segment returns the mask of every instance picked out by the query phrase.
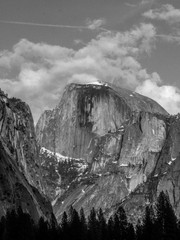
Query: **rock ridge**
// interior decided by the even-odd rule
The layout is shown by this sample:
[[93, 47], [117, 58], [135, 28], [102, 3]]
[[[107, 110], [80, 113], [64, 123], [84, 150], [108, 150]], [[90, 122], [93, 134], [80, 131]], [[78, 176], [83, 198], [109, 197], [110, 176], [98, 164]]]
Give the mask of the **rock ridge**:
[[36, 222], [41, 216], [50, 221], [52, 214], [52, 209], [49, 201], [48, 201], [43, 193], [43, 184], [41, 180], [41, 172], [38, 154], [38, 150], [35, 133], [32, 115], [28, 105], [20, 100], [15, 98], [10, 98], [0, 89], [0, 180], [0, 216], [5, 215], [7, 210], [13, 208], [17, 209], [20, 205], [22, 207], [23, 211], [28, 212]]

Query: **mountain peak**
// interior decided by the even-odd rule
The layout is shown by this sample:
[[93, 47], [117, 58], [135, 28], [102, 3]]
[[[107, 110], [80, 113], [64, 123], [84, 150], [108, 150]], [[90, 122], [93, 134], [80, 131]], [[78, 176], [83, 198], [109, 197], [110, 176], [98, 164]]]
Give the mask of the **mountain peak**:
[[[54, 157], [60, 154], [67, 158], [72, 159], [71, 166], [63, 162], [60, 167], [58, 160], [52, 160], [51, 173], [47, 178], [47, 185], [51, 182], [49, 189], [53, 189], [55, 184], [59, 190], [55, 193], [53, 202], [55, 211], [58, 218], [71, 202], [78, 209], [82, 206], [88, 211], [93, 207], [97, 208], [101, 206], [105, 211], [112, 206], [122, 202], [142, 185], [143, 187], [153, 173], [166, 140], [168, 131], [170, 118], [168, 113], [157, 103], [151, 99], [129, 90], [114, 86], [113, 84], [98, 82], [92, 83], [72, 83], [67, 85], [59, 103], [55, 109], [49, 112], [45, 112], [39, 120], [36, 128], [37, 138], [40, 146], [52, 152]], [[73, 159], [81, 159], [86, 167], [83, 171], [79, 173], [73, 163]], [[52, 184], [51, 176], [57, 174], [57, 179]], [[43, 165], [46, 171], [46, 165], [43, 160]], [[42, 152], [41, 158], [45, 157]], [[59, 174], [61, 177], [61, 182], [59, 179]]]
[[113, 95], [125, 101], [130, 107], [132, 111], [143, 111], [148, 112], [157, 113], [165, 115], [169, 115], [166, 110], [162, 107], [156, 102], [154, 100], [142, 95], [130, 90], [116, 86], [116, 85], [109, 83], [100, 81], [96, 81], [98, 82], [72, 83], [68, 84], [65, 89], [64, 93], [68, 92], [70, 95], [73, 90], [78, 91], [79, 95], [81, 90], [82, 91], [89, 93], [91, 90], [92, 92], [91, 96], [92, 95], [104, 93], [111, 95]]

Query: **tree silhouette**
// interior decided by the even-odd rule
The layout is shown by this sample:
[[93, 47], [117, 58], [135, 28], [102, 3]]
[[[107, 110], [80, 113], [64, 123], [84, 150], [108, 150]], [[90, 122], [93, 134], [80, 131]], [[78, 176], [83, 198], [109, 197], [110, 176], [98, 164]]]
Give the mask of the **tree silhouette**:
[[15, 211], [16, 210], [12, 210], [11, 212], [9, 211], [7, 212], [6, 217], [5, 227], [4, 236], [4, 240], [10, 240], [14, 239], [15, 240], [19, 240], [20, 238], [18, 228], [17, 215]]
[[5, 228], [6, 222], [6, 218], [3, 216], [0, 221], [0, 239], [3, 239]]
[[39, 220], [37, 228], [36, 237], [36, 239], [41, 240], [48, 240], [49, 238], [49, 229], [48, 224], [44, 219], [42, 216]]
[[108, 221], [107, 228], [108, 233], [107, 234], [107, 238], [108, 240], [115, 239], [114, 236], [114, 223], [113, 216], [111, 216]]
[[51, 240], [55, 240], [59, 238], [60, 234], [60, 232], [57, 226], [57, 224], [55, 218], [53, 214], [51, 214], [51, 221], [49, 229], [49, 234], [51, 238]]
[[144, 240], [143, 233], [144, 235], [143, 229], [143, 225], [142, 227], [141, 223], [139, 219], [136, 226], [136, 239], [139, 240]]
[[81, 208], [80, 211], [80, 219], [81, 227], [80, 234], [81, 240], [86, 240], [87, 238], [87, 224], [83, 208]]
[[125, 239], [130, 240], [135, 240], [135, 231], [132, 223], [128, 223], [128, 227], [127, 227]]
[[70, 210], [69, 225], [70, 230], [71, 228], [70, 233], [70, 239], [74, 238], [72, 239], [76, 240], [81, 240], [81, 236], [80, 234], [81, 228], [81, 224], [79, 216], [77, 211], [72, 207], [71, 206]]
[[83, 208], [80, 210], [80, 214], [71, 206], [68, 216], [64, 211], [60, 225], [58, 226], [54, 218], [49, 222], [45, 221], [42, 217], [39, 220], [38, 224], [35, 224], [28, 213], [24, 213], [20, 207], [17, 211], [16, 210], [8, 211], [5, 217], [2, 217], [0, 221], [0, 240], [73, 240], [136, 240], [175, 240], [180, 239], [180, 222], [178, 222], [173, 209], [170, 203], [168, 196], [162, 192], [159, 196], [155, 205], [155, 209], [150, 205], [146, 207], [144, 216], [142, 222], [138, 221], [135, 233], [132, 223], [128, 222], [125, 210], [121, 207], [111, 216], [107, 223], [101, 208], [97, 213], [93, 207], [87, 220], [86, 220]]
[[64, 212], [62, 218], [61, 224], [60, 227], [61, 225], [62, 238], [65, 239], [69, 239], [69, 236], [68, 229], [69, 231], [68, 226], [68, 218], [66, 212]]
[[154, 240], [154, 234], [155, 228], [154, 224], [155, 218], [154, 212], [152, 207], [146, 206], [144, 219], [143, 220], [142, 233], [143, 239], [150, 240]]
[[163, 192], [161, 192], [158, 197], [156, 206], [157, 216], [156, 222], [158, 237], [161, 239], [168, 239], [172, 240], [177, 239], [177, 219], [169, 199], [168, 195], [167, 195]]
[[116, 213], [117, 217], [116, 217], [117, 219], [115, 220], [119, 222], [118, 226], [119, 224], [119, 235], [120, 239], [125, 239], [125, 237], [127, 234], [128, 227], [128, 223], [126, 213], [123, 207], [121, 206], [120, 206], [117, 211]]
[[106, 222], [102, 209], [100, 208], [97, 215], [98, 225], [98, 238], [101, 240], [106, 240], [108, 236], [107, 233], [107, 226]]
[[93, 207], [88, 218], [88, 240], [98, 239], [97, 238], [98, 234], [98, 224], [96, 212], [94, 208]]

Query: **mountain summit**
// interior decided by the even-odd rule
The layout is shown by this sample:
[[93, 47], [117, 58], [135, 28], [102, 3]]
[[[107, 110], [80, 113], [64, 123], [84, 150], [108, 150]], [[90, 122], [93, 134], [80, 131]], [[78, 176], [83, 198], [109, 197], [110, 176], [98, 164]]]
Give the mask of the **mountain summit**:
[[124, 206], [131, 217], [141, 215], [145, 205], [155, 200], [161, 190], [167, 191], [171, 202], [176, 209], [178, 214], [180, 213], [179, 174], [180, 168], [179, 149], [178, 145], [180, 140], [180, 123], [179, 116], [171, 116], [158, 104], [152, 100], [137, 93], [108, 84], [102, 83], [76, 84], [72, 83], [65, 88], [64, 93], [59, 103], [55, 109], [51, 111], [45, 111], [40, 118], [36, 127], [37, 140], [43, 151], [41, 149], [41, 158], [46, 174], [46, 183], [47, 189], [57, 189], [51, 195], [52, 202], [57, 219], [60, 219], [63, 211], [68, 209], [72, 204], [78, 211], [82, 206], [87, 214], [93, 206], [96, 209], [100, 207], [109, 215], [120, 205]]
[[48, 149], [69, 157], [78, 158], [84, 158], [90, 162], [94, 154], [90, 154], [95, 137], [101, 137], [108, 133], [115, 133], [121, 128], [123, 124], [128, 125], [133, 121], [140, 116], [140, 112], [146, 112], [154, 114], [160, 114], [167, 115], [167, 112], [162, 107], [152, 100], [134, 92], [113, 86], [101, 83], [93, 83], [89, 84], [71, 84], [66, 87], [63, 95], [57, 107], [51, 111], [45, 111], [40, 118], [37, 124], [36, 129], [37, 139], [40, 145]]

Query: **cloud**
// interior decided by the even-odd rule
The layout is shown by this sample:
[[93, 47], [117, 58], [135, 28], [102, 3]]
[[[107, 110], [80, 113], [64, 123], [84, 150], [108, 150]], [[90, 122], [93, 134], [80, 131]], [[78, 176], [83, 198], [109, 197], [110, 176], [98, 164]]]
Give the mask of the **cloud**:
[[148, 4], [152, 5], [153, 4], [155, 0], [142, 0], [139, 2], [134, 3], [126, 2], [124, 3], [126, 6], [134, 8], [135, 7], [142, 7], [143, 6], [144, 7], [146, 5], [150, 5]]
[[69, 79], [69, 83], [73, 83], [82, 84], [96, 82], [99, 80], [101, 79], [99, 79], [93, 75], [82, 73], [80, 74], [74, 74], [70, 80]]
[[[139, 60], [142, 55], [150, 53], [155, 46], [156, 36], [157, 35], [155, 27], [151, 24], [147, 24], [143, 23], [125, 32], [103, 32], [99, 34], [86, 45], [77, 50], [75, 50], [59, 46], [54, 46], [44, 43], [34, 43], [27, 40], [23, 39], [16, 44], [11, 51], [4, 51], [0, 53], [0, 85], [3, 90], [7, 92], [10, 96], [14, 96], [22, 99], [30, 105], [36, 122], [42, 111], [53, 107], [58, 103], [63, 87], [69, 82], [79, 82], [83, 83], [100, 80], [110, 82], [122, 87], [137, 91], [148, 96], [149, 93], [146, 88], [147, 81], [154, 84], [157, 89], [163, 89], [163, 83], [157, 73], [149, 73], [142, 66]], [[167, 108], [174, 112], [178, 110], [178, 97], [174, 102], [174, 108]], [[7, 75], [5, 78], [1, 73], [7, 71]], [[152, 95], [156, 100], [158, 100], [156, 95]], [[177, 90], [175, 96], [179, 96]], [[171, 101], [170, 97], [166, 102]]]
[[[171, 28], [172, 27], [168, 33], [166, 33], [157, 34], [156, 37], [166, 42], [173, 43], [180, 43], [180, 34], [178, 26], [179, 25], [175, 25], [180, 22], [180, 9], [177, 9], [173, 7], [173, 6], [169, 4], [164, 4], [166, 5], [163, 5], [159, 8], [155, 9], [151, 9], [143, 14], [143, 16], [149, 19], [155, 20], [159, 20], [164, 21], [170, 24]], [[167, 32], [167, 28], [166, 31]]]
[[[33, 22], [29, 22], [15, 21], [0, 20], [0, 23], [10, 24], [21, 25], [33, 26], [38, 27], [45, 27], [62, 28], [77, 29], [81, 30], [84, 29], [88, 29], [95, 30], [92, 28], [90, 28], [86, 26], [80, 25], [78, 26], [74, 25], [70, 25], [54, 24], [46, 24]], [[96, 23], [96, 21], [101, 21], [99, 20], [94, 20], [96, 24], [98, 24], [98, 22]]]
[[75, 45], [86, 45], [84, 41], [80, 39], [76, 39], [73, 41]]
[[147, 80], [145, 81], [144, 81], [142, 85], [141, 85], [136, 88], [136, 92], [137, 92], [153, 99], [156, 101], [168, 111], [169, 113], [174, 114], [180, 112], [180, 90], [177, 88], [173, 86], [163, 85], [164, 86], [157, 85], [159, 84], [155, 81]]
[[98, 19], [90, 20], [92, 19], [87, 19], [86, 22], [87, 28], [92, 29], [90, 30], [94, 30], [101, 29], [106, 30], [106, 29], [102, 27], [106, 24], [106, 20], [104, 19]]
[[176, 33], [176, 35], [172, 34], [158, 34], [157, 37], [161, 39], [159, 40], [162, 40], [166, 42], [173, 43], [175, 43], [180, 44], [180, 35]]
[[162, 20], [167, 22], [171, 24], [175, 23], [179, 23], [180, 21], [180, 9], [177, 9], [172, 6], [173, 5], [167, 4], [163, 4], [161, 8], [155, 9], [151, 9], [143, 14], [143, 16], [149, 19], [158, 20]]

